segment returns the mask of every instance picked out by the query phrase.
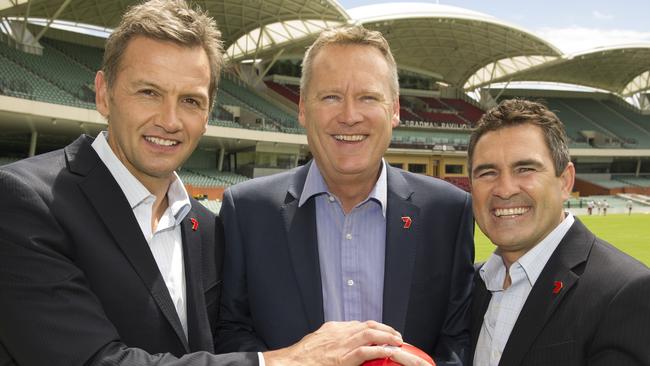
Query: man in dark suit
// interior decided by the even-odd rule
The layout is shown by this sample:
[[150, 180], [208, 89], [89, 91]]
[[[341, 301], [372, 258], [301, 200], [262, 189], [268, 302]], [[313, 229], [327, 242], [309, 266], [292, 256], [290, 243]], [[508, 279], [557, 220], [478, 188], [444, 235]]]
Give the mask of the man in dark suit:
[[220, 351], [273, 349], [291, 344], [327, 321], [356, 320], [375, 320], [389, 325], [402, 333], [404, 340], [435, 356], [439, 364], [448, 361], [459, 362], [468, 341], [468, 304], [473, 267], [473, 224], [469, 194], [443, 181], [391, 167], [381, 159], [390, 142], [392, 129], [399, 123], [399, 102], [396, 66], [385, 39], [378, 33], [359, 27], [347, 27], [322, 33], [308, 51], [303, 62], [299, 121], [307, 130], [308, 142], [315, 159], [306, 165], [287, 172], [246, 182], [229, 188], [225, 193], [221, 213], [227, 239], [221, 317], [218, 327]]
[[476, 274], [472, 308], [472, 325], [473, 365], [650, 365], [648, 342], [650, 338], [650, 272], [646, 266], [593, 235], [578, 219], [563, 211], [563, 202], [569, 197], [574, 183], [575, 169], [570, 159], [564, 127], [555, 114], [541, 104], [522, 100], [506, 100], [485, 114], [480, 121], [470, 140], [468, 155], [471, 177], [474, 214], [480, 228], [498, 248]]
[[275, 352], [214, 355], [214, 333], [220, 293], [223, 252], [222, 225], [211, 213], [189, 197], [175, 171], [189, 156], [205, 131], [218, 80], [222, 55], [218, 31], [213, 20], [179, 0], [157, 0], [131, 7], [107, 42], [103, 68], [95, 78], [97, 110], [108, 120], [108, 130], [93, 139], [84, 135], [65, 148], [3, 167], [0, 172], [0, 365], [254, 365], [265, 359], [267, 366], [304, 364], [355, 365], [367, 359], [395, 355], [396, 359], [409, 358], [386, 347], [369, 347], [373, 344], [401, 344], [398, 332], [378, 323], [332, 323], [293, 346]]

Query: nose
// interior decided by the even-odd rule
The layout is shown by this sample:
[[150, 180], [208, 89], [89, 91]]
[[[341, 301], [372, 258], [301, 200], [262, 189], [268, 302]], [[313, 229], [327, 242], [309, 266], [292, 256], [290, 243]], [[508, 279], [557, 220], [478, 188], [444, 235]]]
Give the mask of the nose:
[[500, 175], [493, 190], [493, 194], [498, 197], [502, 199], [508, 199], [519, 193], [520, 189], [516, 179], [513, 175], [508, 173], [505, 173]]
[[165, 98], [161, 106], [159, 117], [157, 124], [162, 128], [168, 133], [173, 133], [178, 131], [182, 129], [182, 124], [181, 119], [178, 112], [179, 105], [177, 101]]
[[357, 104], [357, 101], [352, 98], [345, 98], [342, 105], [342, 110], [340, 116], [340, 122], [351, 126], [356, 124], [362, 121], [363, 119], [362, 113], [360, 112], [360, 108]]

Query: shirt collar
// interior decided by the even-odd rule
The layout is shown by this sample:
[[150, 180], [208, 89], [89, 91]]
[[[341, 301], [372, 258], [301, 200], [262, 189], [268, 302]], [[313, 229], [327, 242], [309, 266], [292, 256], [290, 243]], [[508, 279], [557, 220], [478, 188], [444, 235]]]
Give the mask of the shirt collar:
[[[132, 209], [146, 201], [156, 199], [141, 182], [131, 174], [121, 161], [117, 157], [107, 142], [108, 131], [102, 131], [97, 136], [92, 144], [93, 149], [96, 151], [100, 159], [105, 165], [120, 187], [127, 199]], [[171, 212], [175, 218], [176, 224], [180, 223], [188, 213], [191, 207], [189, 196], [179, 176], [173, 171], [174, 178], [168, 189], [167, 195], [169, 207]]]
[[[309, 198], [322, 194], [334, 195], [329, 190], [324, 180], [315, 160], [314, 160], [309, 169], [300, 198], [298, 206], [301, 207]], [[357, 205], [356, 208], [371, 199], [373, 199], [378, 202], [382, 210], [382, 215], [386, 218], [387, 186], [387, 172], [386, 163], [382, 157], [381, 164], [381, 172], [379, 177], [373, 188], [366, 199]]]
[[[565, 219], [539, 243], [536, 245], [515, 262], [512, 266], [517, 264], [522, 267], [531, 286], [535, 286], [534, 285], [548, 261], [565, 235], [573, 224], [575, 220], [571, 213], [566, 213]], [[487, 289], [491, 291], [498, 291], [503, 289], [503, 284], [505, 277], [505, 266], [501, 257], [496, 250], [481, 268], [479, 273], [485, 284]]]

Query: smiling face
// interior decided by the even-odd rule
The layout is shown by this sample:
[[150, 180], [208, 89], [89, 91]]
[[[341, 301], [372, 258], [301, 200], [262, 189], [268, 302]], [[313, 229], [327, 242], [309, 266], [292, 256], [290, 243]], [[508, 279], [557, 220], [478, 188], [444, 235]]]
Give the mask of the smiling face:
[[569, 196], [574, 182], [575, 172], [571, 162], [558, 178], [555, 174], [554, 165], [541, 128], [528, 122], [520, 125], [503, 128], [485, 133], [477, 142], [473, 156], [472, 187], [473, 210], [477, 222], [480, 228], [499, 249], [504, 258], [511, 263], [515, 261], [536, 245], [554, 229], [564, 218], [563, 203]]
[[313, 61], [310, 80], [300, 101], [299, 112], [299, 121], [307, 130], [309, 147], [329, 188], [349, 182], [361, 182], [364, 188], [373, 186], [376, 181], [380, 167], [380, 161], [390, 142], [393, 127], [399, 124], [399, 99], [391, 93], [389, 67], [381, 52], [372, 46], [360, 45], [328, 45], [319, 50]]
[[96, 102], [98, 111], [108, 119], [108, 142], [113, 151], [130, 172], [148, 188], [152, 190], [151, 185], [168, 184], [174, 171], [190, 156], [206, 129], [209, 111], [210, 68], [207, 55], [201, 47], [184, 47], [170, 42], [154, 40], [146, 37], [136, 37], [130, 41], [122, 57], [114, 84], [109, 89], [102, 71], [98, 73], [95, 81], [97, 93]]

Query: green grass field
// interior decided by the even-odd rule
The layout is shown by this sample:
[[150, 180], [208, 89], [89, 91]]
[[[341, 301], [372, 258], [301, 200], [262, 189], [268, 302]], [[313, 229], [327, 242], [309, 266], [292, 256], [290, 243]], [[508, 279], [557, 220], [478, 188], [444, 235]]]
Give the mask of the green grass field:
[[[613, 214], [606, 216], [577, 216], [587, 227], [599, 237], [609, 242], [633, 257], [650, 266], [650, 214], [633, 214], [630, 216], [619, 214]], [[495, 247], [477, 226], [475, 234], [476, 261], [485, 261], [493, 251]]]

